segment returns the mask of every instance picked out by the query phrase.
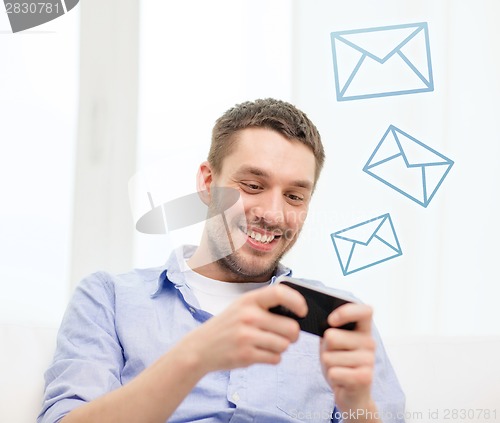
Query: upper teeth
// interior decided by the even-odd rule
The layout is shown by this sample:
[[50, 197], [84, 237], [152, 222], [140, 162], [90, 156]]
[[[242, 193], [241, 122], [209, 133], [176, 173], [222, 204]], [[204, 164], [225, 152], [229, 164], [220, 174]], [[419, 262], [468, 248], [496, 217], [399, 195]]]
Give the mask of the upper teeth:
[[245, 230], [245, 233], [253, 239], [262, 243], [270, 243], [276, 237], [273, 235], [267, 235], [252, 231]]

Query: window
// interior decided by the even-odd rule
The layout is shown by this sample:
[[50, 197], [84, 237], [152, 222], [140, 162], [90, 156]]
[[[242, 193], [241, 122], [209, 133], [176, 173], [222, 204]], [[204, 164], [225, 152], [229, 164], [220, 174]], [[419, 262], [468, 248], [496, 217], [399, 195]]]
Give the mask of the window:
[[2, 124], [0, 130], [0, 180], [2, 196], [2, 206], [0, 212], [0, 282], [2, 294], [0, 298], [0, 321], [27, 322], [50, 326], [58, 324], [66, 305], [68, 290], [73, 190], [74, 155], [77, 121], [78, 57], [78, 14], [76, 10], [39, 28], [15, 34], [11, 34], [6, 14], [0, 12], [0, 93], [0, 114]]

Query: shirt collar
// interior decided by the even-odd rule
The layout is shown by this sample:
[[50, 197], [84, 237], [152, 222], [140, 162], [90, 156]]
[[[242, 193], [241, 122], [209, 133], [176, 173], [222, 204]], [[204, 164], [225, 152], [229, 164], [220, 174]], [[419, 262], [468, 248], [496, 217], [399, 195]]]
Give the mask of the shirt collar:
[[[172, 284], [177, 287], [184, 286], [185, 284], [185, 279], [184, 272], [189, 269], [186, 264], [186, 259], [190, 258], [194, 253], [197, 247], [193, 245], [185, 245], [177, 248], [173, 251], [165, 264], [160, 270], [158, 281], [154, 288], [155, 288], [151, 295], [152, 298], [156, 297], [163, 289], [166, 285], [167, 282]], [[291, 276], [292, 270], [280, 263], [278, 263], [275, 273], [272, 277], [271, 284], [273, 284], [276, 278], [280, 276]]]

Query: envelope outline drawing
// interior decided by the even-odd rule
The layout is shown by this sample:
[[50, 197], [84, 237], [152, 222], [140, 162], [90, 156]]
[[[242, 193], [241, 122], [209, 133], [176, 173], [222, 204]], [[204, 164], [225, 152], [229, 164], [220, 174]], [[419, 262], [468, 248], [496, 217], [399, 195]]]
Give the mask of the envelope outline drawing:
[[[450, 159], [398, 128], [391, 124], [380, 141], [363, 168], [363, 171], [420, 205], [426, 208], [435, 195], [454, 164], [454, 161]], [[404, 162], [404, 167], [410, 171], [421, 168], [421, 190], [410, 192], [404, 190], [398, 180], [388, 180], [386, 176], [382, 176], [380, 171], [388, 162], [402, 159]], [[408, 146], [412, 143], [416, 150], [422, 149], [422, 152], [426, 158], [426, 160], [413, 159], [401, 144], [401, 139], [404, 139]], [[395, 154], [391, 153], [386, 157], [377, 154], [384, 144], [389, 142], [394, 143], [399, 152]], [[430, 170], [431, 166], [436, 173], [436, 169], [442, 174], [437, 179], [431, 180], [426, 175]]]
[[[331, 236], [335, 250], [343, 275], [345, 276], [376, 265], [400, 256], [403, 254], [390, 214], [388, 213], [354, 225], [348, 228], [332, 233]], [[372, 261], [366, 253], [372, 248], [378, 248], [374, 241], [378, 241], [378, 245], [384, 245], [389, 247], [390, 254]], [[375, 229], [370, 233], [361, 235], [352, 231], [369, 224], [374, 225]], [[341, 247], [349, 247], [350, 243], [350, 249], [347, 257], [341, 253]], [[390, 236], [381, 237], [380, 232], [389, 229]], [[352, 265], [352, 260], [355, 256], [360, 264], [359, 266]]]
[[[430, 50], [428, 27], [426, 22], [415, 23], [369, 28], [354, 30], [336, 31], [331, 33], [331, 39], [337, 101], [344, 101], [410, 94], [434, 91], [434, 86]], [[391, 74], [387, 81], [382, 82], [382, 87], [376, 87], [379, 82], [376, 75], [372, 75], [372, 80], [365, 81], [368, 85], [372, 84], [372, 90], [368, 89], [366, 93], [355, 93], [349, 94], [348, 89], [359, 74], [364, 67], [375, 65], [384, 66]], [[395, 42], [393, 47], [391, 43], [384, 49], [385, 53], [381, 54], [376, 51], [370, 51], [374, 46], [361, 45], [358, 41], [348, 40], [349, 36], [363, 34], [370, 34], [383, 35], [392, 31], [403, 31], [407, 36], [397, 37], [390, 37], [389, 42]], [[389, 66], [396, 60], [406, 74], [414, 74], [414, 82], [403, 88], [389, 81], [395, 81], [403, 74], [395, 75]], [[346, 66], [337, 42], [362, 54], [357, 63], [352, 69], [353, 63]], [[417, 50], [421, 49], [421, 57], [425, 57], [426, 63], [422, 63], [421, 59], [417, 60], [404, 53], [401, 49], [413, 42], [418, 43]], [[341, 83], [339, 70], [347, 68], [349, 77]], [[423, 33], [423, 42], [416, 37]], [[415, 29], [408, 36], [407, 31], [408, 29]]]

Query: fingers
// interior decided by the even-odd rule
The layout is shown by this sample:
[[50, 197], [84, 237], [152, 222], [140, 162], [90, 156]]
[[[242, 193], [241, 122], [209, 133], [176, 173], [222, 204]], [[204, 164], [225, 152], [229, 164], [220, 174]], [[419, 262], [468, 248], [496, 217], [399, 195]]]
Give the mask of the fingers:
[[267, 331], [286, 338], [291, 342], [295, 342], [298, 338], [300, 333], [300, 327], [298, 322], [288, 317], [272, 314], [266, 311], [263, 317], [262, 321], [259, 325], [260, 329]]
[[299, 316], [305, 316], [307, 312], [307, 303], [300, 293], [288, 287], [278, 285], [271, 287], [258, 289], [242, 296], [234, 302], [224, 311], [206, 322], [198, 328], [198, 333], [194, 341], [209, 371], [242, 367], [257, 363], [277, 364], [281, 358], [281, 354], [299, 337], [300, 329], [298, 322], [288, 317], [282, 316], [269, 312], [269, 308], [279, 305], [285, 306]]
[[286, 307], [301, 318], [307, 314], [307, 304], [304, 298], [300, 293], [293, 289], [283, 285], [278, 285], [254, 291], [254, 296], [249, 298], [249, 301], [255, 301], [261, 312], [253, 314], [254, 322], [249, 322], [254, 324], [261, 329], [286, 338], [291, 342], [295, 342], [298, 338], [300, 332], [300, 328], [298, 322], [288, 317], [270, 313], [268, 309], [280, 305]]
[[[356, 322], [356, 329], [352, 331], [345, 330], [332, 327], [326, 330], [321, 341], [321, 346], [323, 351], [343, 351], [347, 352], [360, 351], [367, 351], [372, 354], [375, 350], [376, 344], [371, 334], [371, 323], [372, 309], [367, 306], [359, 304], [347, 304], [340, 307], [329, 316], [328, 321], [332, 326], [340, 326], [352, 321]], [[342, 357], [346, 354], [342, 354], [338, 357]]]
[[251, 345], [257, 349], [280, 354], [286, 350], [292, 341], [288, 338], [272, 332], [259, 330], [261, 328], [251, 327], [243, 327], [236, 335], [236, 340], [235, 340], [237, 347], [243, 347], [246, 345]]
[[370, 334], [353, 331], [346, 331], [341, 329], [331, 328], [326, 330], [321, 341], [321, 360], [324, 370], [326, 379], [333, 388], [342, 387], [361, 392], [365, 392], [370, 386], [372, 382], [375, 359], [375, 342]]
[[247, 365], [255, 363], [261, 363], [276, 364], [280, 362], [281, 354], [286, 351], [292, 341], [289, 339], [270, 332], [262, 331], [256, 328], [245, 328], [236, 336], [234, 353], [236, 354], [235, 361]]
[[[252, 304], [238, 304], [238, 320], [245, 326], [252, 327], [271, 334], [285, 338], [290, 342], [295, 342], [298, 338], [300, 332], [300, 328], [298, 322], [288, 317], [270, 313], [267, 309], [262, 309], [260, 305], [256, 307], [252, 306]], [[248, 302], [255, 301], [251, 297]]]
[[371, 351], [375, 350], [375, 342], [371, 336], [366, 334], [366, 333], [354, 331], [347, 331], [342, 329], [330, 328], [325, 331], [322, 341], [322, 347], [330, 351], [348, 351], [360, 349]]
[[373, 311], [371, 307], [363, 304], [349, 303], [350, 304], [345, 304], [339, 307], [330, 314], [328, 318], [328, 323], [333, 327], [338, 327], [351, 322], [356, 322], [356, 332], [371, 333], [371, 326]]
[[371, 367], [367, 366], [359, 366], [354, 368], [342, 367], [331, 367], [327, 370], [326, 377], [328, 382], [334, 386], [347, 388], [353, 390], [360, 387], [368, 387], [371, 385], [373, 378], [373, 372]]
[[357, 351], [334, 351], [324, 355], [323, 361], [325, 366], [329, 368], [335, 366], [345, 367], [350, 368], [355, 368], [359, 366], [374, 366], [374, 355], [368, 350], [359, 350]]
[[260, 307], [266, 310], [279, 305], [286, 307], [300, 317], [305, 317], [307, 313], [307, 304], [304, 298], [300, 293], [293, 289], [284, 285], [279, 284], [270, 287], [254, 291], [257, 302]]
[[[375, 352], [376, 344], [371, 334], [372, 308], [366, 305], [350, 303], [340, 307], [329, 315], [328, 322], [332, 327], [326, 330], [321, 341], [321, 360], [327, 380], [333, 389], [346, 388], [358, 399], [366, 395], [372, 382], [375, 359]], [[350, 322], [356, 322], [356, 328], [353, 332], [336, 328]]]

